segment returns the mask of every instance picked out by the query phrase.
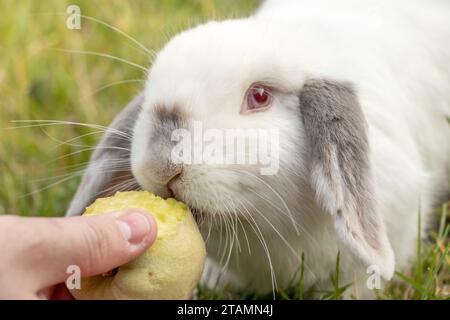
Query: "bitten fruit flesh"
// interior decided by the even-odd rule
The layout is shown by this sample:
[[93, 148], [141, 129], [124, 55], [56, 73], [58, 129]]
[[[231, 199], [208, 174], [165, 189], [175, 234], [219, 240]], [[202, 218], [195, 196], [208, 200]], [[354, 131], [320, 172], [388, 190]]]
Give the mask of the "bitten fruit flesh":
[[96, 215], [131, 208], [142, 208], [148, 210], [154, 217], [157, 223], [158, 233], [156, 241], [145, 253], [133, 261], [101, 275], [81, 279], [81, 288], [71, 290], [72, 295], [77, 299], [189, 299], [197, 285], [203, 270], [206, 254], [205, 244], [194, 219], [187, 206], [181, 202], [171, 198], [166, 200], [146, 191], [132, 191], [130, 192], [119, 192], [111, 197], [98, 199], [86, 209], [84, 215]]

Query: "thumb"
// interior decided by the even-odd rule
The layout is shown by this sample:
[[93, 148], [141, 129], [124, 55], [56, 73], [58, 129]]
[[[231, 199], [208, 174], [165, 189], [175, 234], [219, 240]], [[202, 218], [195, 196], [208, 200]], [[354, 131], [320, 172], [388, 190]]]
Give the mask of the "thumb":
[[122, 212], [117, 212], [96, 216], [86, 216], [66, 218], [40, 219], [39, 223], [35, 223], [33, 227], [40, 236], [40, 243], [28, 259], [29, 265], [33, 267], [34, 272], [40, 271], [41, 279], [39, 285], [51, 285], [65, 281], [68, 276], [67, 270], [71, 265], [80, 267], [82, 277], [92, 276], [109, 271], [134, 259], [140, 255], [155, 241], [157, 232], [156, 223], [153, 217], [144, 210], [140, 209], [129, 209]]

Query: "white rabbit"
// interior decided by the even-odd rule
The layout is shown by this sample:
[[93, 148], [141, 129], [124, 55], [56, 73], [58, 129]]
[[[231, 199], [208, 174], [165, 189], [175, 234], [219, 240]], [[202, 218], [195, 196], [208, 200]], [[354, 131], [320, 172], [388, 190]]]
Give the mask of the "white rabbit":
[[[346, 296], [371, 297], [371, 291], [367, 287], [368, 271], [378, 273], [386, 280], [391, 279], [395, 270], [404, 270], [415, 256], [419, 212], [423, 227], [428, 226], [431, 209], [450, 192], [450, 3], [446, 0], [295, 0], [266, 1], [250, 18], [207, 23], [184, 32], [173, 38], [158, 55], [150, 71], [144, 92], [121, 113], [100, 142], [67, 215], [77, 215], [99, 195], [111, 194], [125, 186], [140, 187], [164, 196], [172, 195], [188, 204], [202, 219], [201, 228], [207, 239], [209, 262], [205, 272], [205, 282], [213, 285], [218, 281], [261, 292], [285, 288], [300, 268], [299, 255], [305, 253], [305, 287], [324, 290], [330, 286], [338, 251], [340, 255], [341, 284], [355, 283]], [[258, 166], [245, 164], [225, 165], [175, 163], [171, 157], [174, 144], [172, 133], [179, 128], [192, 129], [194, 121], [201, 121], [203, 129], [258, 128], [277, 128], [279, 135], [279, 171], [273, 175], [261, 175]], [[223, 266], [227, 274], [216, 280]], [[114, 159], [123, 159], [120, 169]]]

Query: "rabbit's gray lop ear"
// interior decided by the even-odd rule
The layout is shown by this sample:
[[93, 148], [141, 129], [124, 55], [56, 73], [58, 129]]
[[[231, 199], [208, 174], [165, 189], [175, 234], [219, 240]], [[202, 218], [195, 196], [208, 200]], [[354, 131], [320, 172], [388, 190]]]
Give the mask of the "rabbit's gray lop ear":
[[73, 216], [82, 214], [87, 206], [89, 206], [96, 198], [108, 196], [113, 194], [117, 191], [134, 190], [139, 188], [138, 184], [131, 173], [130, 153], [132, 133], [135, 122], [141, 110], [141, 106], [144, 100], [143, 93], [134, 98], [114, 120], [106, 130], [99, 143], [94, 150], [87, 168], [83, 176], [80, 184], [67, 212], [66, 216]]
[[394, 255], [387, 236], [382, 218], [378, 211], [374, 195], [366, 120], [355, 92], [349, 84], [317, 79], [307, 81], [301, 91], [299, 97], [302, 118], [310, 154], [311, 185], [315, 192], [317, 202], [334, 217], [336, 232], [345, 245], [367, 266], [376, 266], [383, 278], [389, 279], [393, 276], [394, 268]]

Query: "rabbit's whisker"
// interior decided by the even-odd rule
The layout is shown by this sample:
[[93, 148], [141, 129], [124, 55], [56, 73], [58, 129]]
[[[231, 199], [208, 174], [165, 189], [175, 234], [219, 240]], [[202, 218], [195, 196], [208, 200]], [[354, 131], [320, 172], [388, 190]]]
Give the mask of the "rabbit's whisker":
[[24, 194], [18, 197], [20, 198], [24, 198], [46, 190], [51, 188], [64, 182], [74, 178], [75, 176], [76, 178], [76, 174], [73, 174], [68, 177], [62, 179], [44, 187], [36, 190], [29, 193]]
[[140, 187], [133, 178], [129, 178], [128, 174], [127, 174], [115, 177], [115, 181], [119, 180], [123, 178], [128, 178], [124, 180], [105, 189], [100, 190], [100, 191], [95, 194], [96, 197], [110, 193], [114, 192], [123, 191], [128, 191], [140, 189]]
[[241, 253], [242, 249], [239, 237], [239, 232], [238, 226], [239, 228], [238, 221], [238, 214], [234, 203], [230, 197], [229, 201], [230, 200], [234, 219], [233, 224], [235, 231], [234, 233], [236, 238], [236, 242], [238, 250], [239, 253], [240, 251]]
[[[283, 211], [271, 201], [267, 198], [257, 192], [253, 190], [250, 190], [251, 192], [269, 204], [283, 214], [285, 215], [287, 214]], [[299, 223], [295, 222], [297, 226], [298, 227], [300, 228], [302, 232], [306, 235], [317, 245], [319, 245], [316, 239]]]
[[116, 32], [131, 41], [144, 51], [146, 54], [152, 58], [155, 58], [156, 54], [156, 52], [147, 48], [140, 42], [136, 39], [127, 33], [120, 29], [106, 22], [91, 16], [85, 15], [79, 15], [84, 19], [92, 21], [102, 25]]
[[[299, 254], [292, 246], [289, 242], [281, 233], [270, 221], [264, 214], [249, 201], [247, 199], [247, 201], [260, 215], [268, 224], [275, 232], [296, 258]], [[314, 273], [311, 268], [309, 268], [308, 264], [304, 263], [305, 268], [309, 271], [314, 278], [316, 278], [315, 274]]]
[[[261, 230], [260, 230], [259, 226], [245, 205], [245, 204], [238, 200], [241, 204], [245, 210], [244, 214], [250, 219], [249, 222], [250, 227], [254, 230], [255, 234], [260, 242], [266, 254], [268, 260], [271, 276], [271, 281], [273, 296], [275, 299], [275, 294], [278, 290], [278, 286], [276, 277], [269, 248]], [[245, 200], [248, 202], [246, 199], [242, 199]]]
[[[242, 230], [244, 234], [245, 239], [247, 244], [247, 247], [249, 255], [251, 255], [251, 247], [249, 241], [248, 235], [247, 234], [246, 229], [243, 224], [240, 218], [240, 217], [237, 216], [237, 219]], [[239, 209], [239, 206], [237, 209], [238, 213], [244, 215], [242, 212], [243, 211]]]
[[301, 235], [297, 227], [297, 225], [292, 213], [283, 197], [272, 187], [265, 181], [253, 173], [242, 170], [232, 169], [231, 168], [228, 170], [246, 174], [256, 179], [262, 183], [274, 193], [279, 199], [285, 208], [288, 214], [288, 216], [291, 220], [292, 222], [297, 235]]
[[[139, 41], [124, 31], [104, 21], [94, 17], [86, 15], [80, 15], [82, 18], [99, 24], [115, 32], [129, 40], [133, 43], [147, 55], [153, 59], [156, 57], [156, 52], [153, 50], [149, 49], [146, 47]], [[65, 16], [68, 14], [64, 12], [50, 12], [48, 13], [38, 13], [41, 14], [58, 15]]]
[[[91, 136], [94, 135], [101, 134], [105, 131], [101, 130], [103, 131], [97, 131], [86, 133], [64, 141], [60, 141], [60, 144], [55, 147], [55, 148], [59, 147], [63, 145], [76, 146], [69, 143], [78, 140], [82, 138]], [[50, 136], [48, 132], [46, 130], [42, 129], [43, 133], [44, 131], [48, 137], [54, 140], [58, 140], [55, 138]]]
[[6, 128], [9, 129], [18, 129], [25, 128], [42, 127], [58, 125], [71, 125], [85, 127], [94, 129], [98, 130], [102, 130], [106, 133], [116, 134], [125, 138], [132, 139], [131, 135], [123, 131], [109, 127], [103, 126], [102, 125], [85, 123], [68, 121], [60, 120], [12, 120], [11, 123], [35, 123], [28, 125], [17, 126]]
[[66, 154], [57, 158], [52, 161], [53, 162], [64, 159], [71, 156], [85, 152], [94, 150], [98, 149], [111, 150], [121, 150], [129, 152], [130, 150], [125, 148], [117, 147], [105, 147], [95, 146], [93, 147], [89, 147], [79, 150]]
[[[121, 168], [122, 169], [130, 169], [130, 164], [128, 159], [124, 160], [125, 159], [104, 159], [106, 160], [101, 160], [103, 166], [107, 169]], [[72, 170], [78, 170], [79, 168], [83, 168], [83, 170], [86, 170], [88, 165], [92, 162], [94, 166], [95, 164], [98, 160], [94, 160], [90, 161], [87, 161], [71, 165], [66, 166], [58, 171], [66, 172]]]
[[148, 70], [147, 68], [139, 64], [130, 61], [126, 59], [109, 54], [92, 51], [85, 50], [81, 50], [62, 48], [50, 48], [53, 50], [61, 52], [79, 54], [83, 54], [88, 55], [97, 56], [114, 60], [119, 61], [126, 64], [142, 70], [143, 70], [145, 74], [149, 71]]
[[[228, 228], [227, 226], [228, 253], [224, 264], [223, 265], [223, 271], [224, 269], [225, 271], [228, 266], [232, 252], [234, 247], [236, 235], [236, 231], [233, 223], [232, 216], [230, 209], [225, 205], [227, 214], [224, 214], [223, 217], [227, 222]], [[222, 263], [222, 259], [227, 250], [226, 251], [227, 247], [226, 246], [221, 259], [221, 265]]]
[[144, 82], [147, 80], [139, 79], [126, 79], [128, 80], [117, 81], [107, 84], [98, 88], [93, 91], [93, 95], [94, 95], [110, 87], [122, 84], [133, 83], [140, 82]]
[[[58, 145], [54, 147], [57, 148], [64, 145], [64, 146], [79, 147], [85, 148], [89, 148], [90, 146], [79, 144], [70, 143], [71, 141], [75, 141], [83, 137], [100, 133], [103, 133], [103, 131], [98, 131], [85, 134], [70, 139], [65, 141], [60, 140], [50, 135], [45, 129], [41, 129], [47, 137], [54, 141], [58, 143]], [[114, 148], [112, 147], [106, 147], [109, 148]], [[121, 138], [123, 137], [119, 137], [119, 139]]]
[[225, 271], [227, 266], [223, 263], [223, 261], [225, 258], [225, 257], [229, 243], [230, 237], [229, 222], [227, 216], [227, 214], [220, 214], [220, 216], [224, 223], [225, 229], [225, 242], [219, 262], [222, 266], [222, 270]]

